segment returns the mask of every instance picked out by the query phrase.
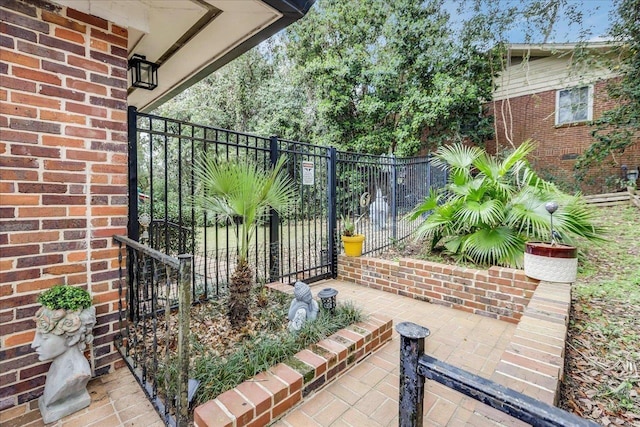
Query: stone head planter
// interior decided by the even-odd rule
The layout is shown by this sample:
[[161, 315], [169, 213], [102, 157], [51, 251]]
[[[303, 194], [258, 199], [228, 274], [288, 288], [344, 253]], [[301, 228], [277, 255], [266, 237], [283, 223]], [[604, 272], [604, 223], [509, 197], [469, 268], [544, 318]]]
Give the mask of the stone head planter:
[[539, 280], [552, 282], [571, 283], [575, 282], [577, 274], [577, 247], [556, 243], [534, 242], [527, 242], [524, 255], [524, 272], [528, 277]]
[[37, 312], [35, 316], [36, 324], [36, 332], [32, 346], [38, 355], [40, 361], [52, 361], [51, 365], [47, 374], [44, 391], [38, 402], [39, 407], [44, 423], [51, 423], [88, 406], [91, 400], [86, 388], [88, 382], [92, 375], [90, 365], [83, 353], [86, 345], [91, 343], [93, 339], [92, 330], [96, 322], [95, 307], [77, 310], [54, 309], [43, 306]]

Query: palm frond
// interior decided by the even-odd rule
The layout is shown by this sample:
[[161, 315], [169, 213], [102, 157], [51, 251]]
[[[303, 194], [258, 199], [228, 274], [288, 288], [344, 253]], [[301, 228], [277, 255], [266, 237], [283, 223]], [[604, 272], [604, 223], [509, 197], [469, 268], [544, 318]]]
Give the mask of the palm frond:
[[476, 158], [482, 155], [482, 150], [476, 146], [471, 147], [458, 144], [446, 146], [441, 146], [436, 153], [433, 162], [435, 166], [442, 167], [448, 167], [454, 170], [468, 170]]
[[523, 253], [525, 240], [519, 234], [509, 227], [501, 226], [501, 227], [481, 229], [472, 234], [467, 236], [461, 249], [465, 256], [477, 263], [483, 265], [489, 265], [493, 264], [517, 266]]
[[502, 203], [496, 199], [491, 199], [481, 203], [474, 201], [467, 201], [461, 209], [456, 212], [457, 219], [462, 222], [474, 227], [487, 226], [493, 226], [501, 223], [504, 219], [504, 212]]

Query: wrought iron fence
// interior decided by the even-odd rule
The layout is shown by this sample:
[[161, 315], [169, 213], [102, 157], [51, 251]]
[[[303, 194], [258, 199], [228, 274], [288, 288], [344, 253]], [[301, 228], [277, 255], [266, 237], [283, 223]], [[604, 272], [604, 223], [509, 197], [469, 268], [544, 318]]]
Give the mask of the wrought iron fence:
[[357, 230], [366, 235], [364, 254], [377, 254], [409, 236], [417, 225], [405, 219], [405, 214], [423, 200], [431, 187], [444, 185], [446, 172], [432, 166], [427, 157], [399, 158], [342, 152], [332, 148], [272, 137], [268, 138], [139, 113], [132, 106], [129, 110], [130, 166], [130, 200], [129, 237], [139, 241], [140, 227], [137, 220], [138, 213], [147, 213], [151, 216], [150, 246], [167, 254], [190, 253], [194, 254], [193, 281], [194, 296], [209, 298], [225, 291], [234, 267], [238, 248], [236, 234], [242, 225], [238, 223], [214, 224], [207, 213], [188, 203], [198, 188], [193, 166], [202, 155], [213, 155], [225, 161], [250, 159], [260, 167], [269, 168], [282, 156], [286, 157], [286, 171], [297, 194], [295, 208], [284, 217], [272, 214], [259, 228], [251, 243], [250, 260], [257, 282], [304, 280], [310, 282], [337, 275], [337, 255], [341, 249], [338, 230], [342, 225], [340, 217], [360, 218]]
[[[191, 278], [192, 255], [184, 255], [174, 258], [122, 236], [113, 236], [120, 247], [119, 260], [118, 315], [119, 329], [115, 342], [117, 348], [166, 425], [187, 426], [189, 421], [189, 382], [188, 377], [189, 355], [188, 339], [189, 331], [189, 318], [187, 314], [191, 306], [192, 283]], [[126, 265], [123, 257], [126, 248]]]
[[443, 362], [424, 354], [424, 340], [430, 333], [428, 329], [410, 322], [402, 322], [395, 327], [400, 336], [400, 352], [399, 427], [415, 427], [423, 425], [423, 411], [425, 378], [435, 381], [535, 427], [598, 427], [597, 423], [582, 418], [561, 409], [537, 400], [521, 393]]

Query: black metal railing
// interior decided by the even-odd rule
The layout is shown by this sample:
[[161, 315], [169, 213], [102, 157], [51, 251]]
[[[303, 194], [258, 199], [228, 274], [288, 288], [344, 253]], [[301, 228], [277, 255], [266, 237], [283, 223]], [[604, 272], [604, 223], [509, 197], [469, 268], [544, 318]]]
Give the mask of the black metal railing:
[[428, 329], [410, 322], [404, 322], [397, 325], [396, 329], [400, 336], [400, 360], [399, 423], [400, 427], [415, 427], [423, 425], [423, 409], [425, 378], [435, 381], [535, 427], [598, 427], [596, 423], [582, 418], [558, 408], [451, 365], [424, 354], [424, 340], [430, 333]]
[[213, 224], [207, 213], [189, 203], [199, 186], [194, 171], [194, 165], [202, 155], [216, 155], [223, 161], [250, 159], [260, 167], [270, 168], [282, 156], [286, 157], [285, 169], [297, 194], [297, 201], [293, 210], [281, 218], [273, 212], [260, 226], [251, 244], [250, 262], [258, 282], [282, 281], [288, 284], [300, 279], [309, 282], [337, 276], [337, 255], [341, 250], [339, 235], [341, 217], [360, 218], [356, 230], [366, 235], [364, 254], [377, 254], [409, 236], [418, 224], [407, 221], [404, 216], [428, 195], [430, 188], [445, 185], [446, 173], [432, 165], [427, 157], [401, 158], [341, 152], [333, 148], [273, 137], [269, 138], [189, 123], [137, 112], [133, 106], [129, 108], [129, 176], [130, 206], [128, 238], [139, 241], [140, 227], [136, 220], [140, 211], [151, 215], [151, 247], [168, 254], [194, 253], [193, 280], [194, 296], [214, 297], [226, 289], [237, 255], [236, 233], [241, 223]]
[[115, 345], [166, 425], [186, 426], [189, 422], [189, 381], [188, 377], [189, 355], [188, 339], [189, 335], [189, 311], [191, 304], [192, 282], [192, 255], [180, 255], [174, 258], [123, 236], [113, 236], [120, 248], [119, 256], [118, 319], [119, 330], [115, 340]]

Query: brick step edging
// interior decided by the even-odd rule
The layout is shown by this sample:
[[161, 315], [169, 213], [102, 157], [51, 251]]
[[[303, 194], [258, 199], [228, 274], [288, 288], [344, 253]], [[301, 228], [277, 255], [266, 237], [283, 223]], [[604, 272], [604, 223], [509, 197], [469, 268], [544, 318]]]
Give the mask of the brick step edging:
[[[504, 351], [491, 379], [505, 386], [552, 405], [558, 405], [560, 386], [564, 371], [564, 358], [571, 302], [571, 285], [563, 283], [540, 282], [515, 331], [511, 341]], [[479, 405], [476, 411], [497, 422], [506, 422], [509, 416], [484, 405]]]

